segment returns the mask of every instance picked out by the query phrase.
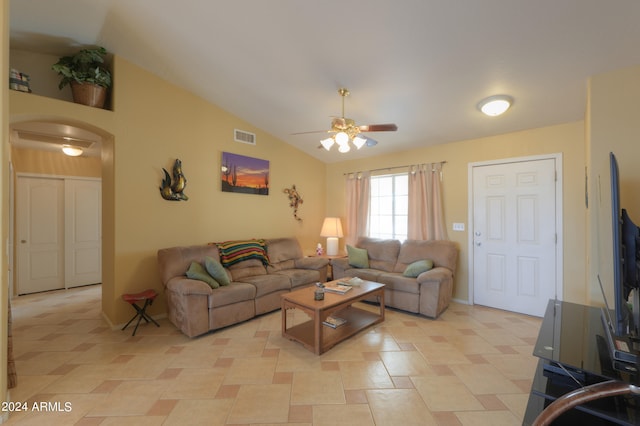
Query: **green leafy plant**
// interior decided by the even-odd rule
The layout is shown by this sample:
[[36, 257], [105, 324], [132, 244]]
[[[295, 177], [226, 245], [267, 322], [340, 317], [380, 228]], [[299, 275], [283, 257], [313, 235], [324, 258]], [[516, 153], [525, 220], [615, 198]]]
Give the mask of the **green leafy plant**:
[[104, 57], [107, 52], [103, 46], [90, 49], [83, 49], [71, 56], [67, 56], [61, 57], [57, 63], [52, 66], [52, 70], [58, 73], [62, 78], [59, 84], [59, 89], [63, 88], [67, 85], [74, 81], [78, 83], [91, 83], [102, 86], [106, 88], [110, 87], [112, 82], [110, 72], [106, 67], [104, 63]]

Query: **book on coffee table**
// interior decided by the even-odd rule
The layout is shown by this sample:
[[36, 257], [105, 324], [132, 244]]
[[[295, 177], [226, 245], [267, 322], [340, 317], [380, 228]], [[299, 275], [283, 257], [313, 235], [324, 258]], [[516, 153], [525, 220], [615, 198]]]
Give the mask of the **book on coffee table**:
[[332, 316], [328, 316], [324, 322], [323, 320], [323, 324], [332, 328], [336, 328], [346, 323], [347, 322], [345, 319], [337, 317]]
[[324, 291], [327, 292], [335, 293], [340, 294], [344, 294], [348, 291], [352, 289], [352, 287], [350, 286], [337, 283], [333, 282], [329, 282], [324, 285]]
[[348, 286], [359, 286], [361, 285], [363, 281], [361, 278], [357, 277], [354, 277], [350, 278], [345, 278], [338, 281], [338, 284]]

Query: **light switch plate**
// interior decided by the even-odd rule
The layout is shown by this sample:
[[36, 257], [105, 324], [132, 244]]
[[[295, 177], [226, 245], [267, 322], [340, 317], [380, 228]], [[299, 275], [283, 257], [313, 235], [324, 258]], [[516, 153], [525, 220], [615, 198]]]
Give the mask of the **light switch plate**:
[[456, 231], [464, 231], [465, 229], [465, 224], [463, 223], [453, 223], [453, 230]]

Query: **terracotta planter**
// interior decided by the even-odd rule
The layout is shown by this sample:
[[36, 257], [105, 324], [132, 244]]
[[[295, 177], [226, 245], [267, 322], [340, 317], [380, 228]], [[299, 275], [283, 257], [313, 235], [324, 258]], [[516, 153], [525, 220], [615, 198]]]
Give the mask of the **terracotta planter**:
[[86, 83], [80, 84], [76, 82], [71, 82], [70, 84], [72, 92], [73, 100], [76, 103], [87, 105], [92, 107], [103, 108], [105, 103], [107, 90], [105, 87], [90, 83]]

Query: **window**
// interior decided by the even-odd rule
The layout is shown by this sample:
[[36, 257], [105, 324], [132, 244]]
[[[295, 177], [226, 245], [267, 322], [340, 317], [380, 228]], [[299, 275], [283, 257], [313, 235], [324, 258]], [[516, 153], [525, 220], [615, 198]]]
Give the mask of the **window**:
[[407, 239], [408, 227], [408, 175], [406, 174], [399, 174], [376, 176], [371, 177], [370, 188], [369, 233], [369, 237], [391, 239], [396, 239], [403, 241]]

